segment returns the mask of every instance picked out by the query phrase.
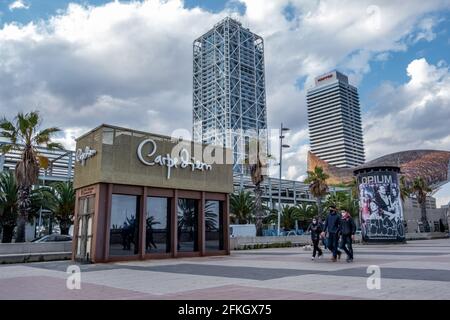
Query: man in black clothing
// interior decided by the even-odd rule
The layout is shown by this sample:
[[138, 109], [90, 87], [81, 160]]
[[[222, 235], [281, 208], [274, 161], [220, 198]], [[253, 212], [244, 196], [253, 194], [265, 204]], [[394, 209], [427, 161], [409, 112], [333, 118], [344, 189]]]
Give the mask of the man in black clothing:
[[322, 225], [318, 222], [317, 218], [314, 218], [312, 222], [309, 226], [307, 230], [311, 232], [311, 238], [313, 245], [313, 251], [312, 260], [315, 260], [316, 254], [317, 252], [319, 259], [323, 254], [323, 253], [319, 246], [320, 238], [320, 236], [322, 232]]
[[338, 257], [340, 260], [341, 252], [338, 247], [339, 245], [339, 234], [340, 230], [341, 218], [337, 211], [336, 206], [330, 206], [330, 211], [325, 221], [324, 228], [323, 233], [322, 231], [322, 236], [325, 236], [326, 232], [328, 232], [328, 239], [327, 246], [330, 251], [332, 251], [333, 256], [332, 257], [332, 261], [335, 262]]
[[341, 248], [346, 252], [347, 256], [347, 262], [353, 262], [353, 256], [352, 241], [354, 240], [354, 236], [356, 232], [356, 226], [353, 219], [348, 212], [344, 210], [343, 212], [342, 210], [341, 232], [342, 238]]

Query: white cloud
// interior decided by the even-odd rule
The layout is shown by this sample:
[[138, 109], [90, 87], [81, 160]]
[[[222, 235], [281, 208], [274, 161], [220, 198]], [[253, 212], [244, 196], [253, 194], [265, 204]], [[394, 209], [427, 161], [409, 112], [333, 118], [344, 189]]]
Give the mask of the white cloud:
[[[74, 4], [47, 20], [33, 22], [26, 25], [6, 23], [0, 31], [0, 114], [11, 118], [19, 110], [26, 111], [37, 108], [41, 110], [48, 124], [63, 127], [66, 131], [64, 141], [70, 146], [71, 136], [102, 123], [109, 123], [168, 134], [178, 128], [191, 129], [192, 114], [192, 41], [205, 32], [236, 7], [236, 1], [221, 13], [212, 13], [198, 8], [186, 9], [181, 0], [114, 2], [99, 6], [86, 6]], [[247, 9], [245, 15], [238, 17], [242, 24], [265, 38], [268, 119], [271, 128], [277, 128], [282, 121], [293, 130], [287, 141], [292, 147], [286, 154], [285, 176], [296, 179], [304, 175], [306, 168], [307, 137], [305, 91], [316, 75], [336, 67], [343, 68], [356, 84], [370, 71], [369, 61], [387, 59], [390, 53], [407, 49], [413, 35], [433, 29], [434, 21], [430, 14], [448, 7], [448, 0], [412, 0], [407, 4], [390, 1], [344, 1], [338, 0], [316, 1], [284, 0], [275, 1], [241, 0]], [[422, 77], [437, 76], [432, 69], [419, 65], [410, 67], [414, 80], [407, 86], [424, 85]], [[286, 19], [283, 12], [289, 4], [296, 14], [295, 19]], [[387, 94], [396, 87], [384, 86]], [[371, 150], [377, 150], [379, 143], [375, 141]], [[431, 142], [446, 137], [436, 135]], [[425, 35], [420, 37], [425, 40], [433, 38]], [[421, 96], [424, 104], [429, 97]], [[444, 67], [435, 66], [439, 72]]]
[[433, 149], [450, 150], [450, 131], [449, 127], [450, 111], [450, 69], [444, 64], [434, 65], [428, 63], [426, 59], [422, 58], [411, 61], [406, 70], [409, 80], [406, 84], [395, 86], [387, 83], [381, 87], [374, 98], [379, 104], [370, 112], [364, 116], [365, 124], [365, 135], [368, 157], [372, 158], [397, 151], [420, 148], [427, 149]]
[[430, 41], [434, 40], [436, 36], [435, 31], [434, 33], [433, 29], [438, 21], [435, 20], [437, 19], [433, 19], [428, 17], [422, 20], [419, 24], [419, 29], [417, 33], [414, 37], [412, 42], [417, 42], [421, 40]]
[[26, 10], [30, 8], [30, 7], [31, 6], [22, 0], [17, 0], [13, 2], [8, 6], [8, 7], [10, 11], [12, 11], [20, 9], [24, 9]]

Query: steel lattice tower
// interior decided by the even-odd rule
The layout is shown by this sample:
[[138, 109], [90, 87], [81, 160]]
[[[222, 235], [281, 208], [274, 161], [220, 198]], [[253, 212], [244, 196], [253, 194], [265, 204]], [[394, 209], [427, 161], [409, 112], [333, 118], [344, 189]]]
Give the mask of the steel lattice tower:
[[193, 135], [194, 141], [211, 144], [224, 146], [233, 150], [234, 172], [245, 172], [244, 166], [240, 165], [246, 160], [248, 149], [248, 140], [259, 135], [267, 149], [267, 123], [264, 56], [264, 43], [262, 38], [243, 27], [241, 23], [231, 18], [225, 18], [204, 35], [194, 41], [193, 48]]

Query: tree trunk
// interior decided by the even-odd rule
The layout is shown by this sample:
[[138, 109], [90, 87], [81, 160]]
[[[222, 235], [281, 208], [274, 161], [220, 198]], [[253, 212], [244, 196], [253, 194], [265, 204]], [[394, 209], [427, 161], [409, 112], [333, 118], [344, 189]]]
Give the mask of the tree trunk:
[[421, 210], [421, 219], [424, 227], [424, 231], [426, 232], [430, 232], [430, 227], [427, 219], [426, 206], [426, 200], [420, 204]]
[[70, 223], [67, 221], [61, 221], [60, 224], [61, 235], [69, 235]]
[[22, 214], [21, 212], [17, 222], [17, 232], [16, 236], [15, 243], [24, 243], [26, 239], [25, 237], [26, 219]]
[[3, 226], [2, 227], [3, 232], [2, 237], [2, 243], [12, 243], [13, 233], [15, 226], [7, 225], [5, 225]]
[[262, 233], [263, 225], [262, 221], [263, 217], [262, 198], [262, 191], [259, 185], [258, 184], [255, 188], [255, 206], [256, 226], [256, 232], [257, 236], [262, 236], [263, 232]]
[[18, 225], [17, 233], [16, 238], [16, 243], [22, 243], [26, 241], [26, 235], [25, 233], [26, 223], [28, 219], [28, 214], [30, 210], [31, 204], [30, 194], [31, 190], [31, 186], [21, 186], [18, 190], [18, 200], [19, 216], [17, 225]]
[[316, 200], [318, 211], [318, 215], [320, 222], [322, 219], [322, 214], [321, 197], [317, 197]]

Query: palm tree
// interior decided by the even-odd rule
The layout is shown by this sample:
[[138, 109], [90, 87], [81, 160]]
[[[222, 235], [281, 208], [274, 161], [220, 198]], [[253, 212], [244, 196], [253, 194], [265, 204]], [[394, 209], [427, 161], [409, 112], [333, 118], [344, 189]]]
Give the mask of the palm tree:
[[350, 198], [348, 194], [344, 192], [336, 192], [329, 195], [328, 196], [325, 202], [325, 206], [328, 207], [332, 206], [333, 205], [337, 207], [338, 208], [342, 208], [344, 205], [348, 200]]
[[37, 146], [45, 146], [50, 149], [62, 149], [62, 145], [58, 143], [52, 142], [52, 136], [61, 130], [55, 127], [39, 130], [41, 122], [41, 118], [37, 110], [29, 113], [18, 113], [13, 122], [9, 121], [4, 117], [0, 122], [0, 136], [9, 140], [10, 144], [3, 145], [1, 149], [1, 153], [6, 153], [13, 149], [22, 151], [21, 159], [17, 164], [15, 170], [15, 175], [18, 186], [18, 208], [19, 212], [17, 236], [16, 237], [16, 242], [25, 242], [25, 226], [30, 210], [31, 204], [30, 195], [32, 187], [38, 182], [39, 168], [38, 153]]
[[254, 209], [255, 213], [256, 231], [257, 236], [262, 236], [263, 230], [263, 220], [265, 215], [265, 211], [264, 207], [262, 203], [262, 193], [261, 184], [264, 180], [265, 177], [263, 172], [267, 165], [266, 163], [263, 163], [261, 155], [262, 148], [261, 143], [258, 139], [253, 139], [251, 143], [256, 144], [256, 163], [249, 166], [249, 170], [251, 174], [252, 182], [255, 187], [254, 191], [255, 197], [254, 201], [255, 201]]
[[326, 181], [330, 176], [323, 172], [323, 168], [316, 166], [313, 171], [308, 171], [308, 175], [307, 179], [305, 179], [304, 183], [309, 184], [309, 189], [311, 193], [316, 199], [318, 211], [319, 218], [321, 219], [322, 215], [322, 206], [321, 201], [324, 196], [328, 193], [328, 186]]
[[297, 205], [298, 215], [299, 215], [299, 219], [303, 221], [308, 221], [313, 219], [317, 214], [317, 207], [315, 204], [301, 203]]
[[232, 194], [230, 197], [230, 209], [232, 218], [236, 224], [244, 224], [248, 223], [253, 220], [253, 217], [255, 209], [255, 205], [254, 198], [251, 192], [246, 191], [242, 191], [237, 194]]
[[347, 196], [347, 199], [342, 203], [342, 207], [341, 208], [346, 211], [354, 218], [355, 218], [359, 217], [360, 209], [359, 202], [357, 199], [353, 199], [349, 196]]
[[405, 175], [404, 177], [403, 174], [400, 178], [400, 196], [402, 203], [404, 203], [406, 199], [410, 196], [411, 192], [406, 181]]
[[354, 177], [353, 176], [352, 180], [344, 184], [344, 187], [349, 188], [351, 192], [350, 191], [351, 198], [356, 199], [360, 198], [359, 197], [359, 184], [356, 178]]
[[74, 214], [75, 208], [75, 204], [76, 194], [72, 182], [68, 181], [69, 182], [59, 182], [55, 184], [50, 188], [45, 188], [44, 192], [47, 193], [47, 204], [45, 207], [51, 211], [54, 217], [60, 226], [61, 230], [61, 234], [68, 235]]
[[17, 222], [18, 210], [18, 201], [17, 194], [18, 188], [13, 174], [9, 171], [5, 171], [0, 174], [0, 224], [3, 230], [2, 243], [12, 243], [13, 232]]
[[294, 228], [296, 219], [297, 220], [299, 220], [299, 212], [296, 206], [283, 206], [281, 214], [281, 226], [286, 229], [290, 230]]
[[265, 215], [263, 219], [263, 224], [267, 225], [270, 224], [276, 223], [278, 218], [278, 210], [276, 209], [272, 209], [264, 205]]
[[313, 218], [317, 217], [318, 213], [316, 204], [312, 204], [306, 203], [302, 203], [298, 204], [296, 208], [298, 213], [298, 215], [299, 227], [305, 229], [307, 228], [313, 219]]
[[428, 185], [426, 181], [421, 177], [419, 177], [414, 179], [411, 188], [411, 193], [415, 195], [418, 203], [419, 203], [421, 210], [421, 218], [424, 228], [425, 232], [430, 232], [430, 226], [429, 226], [427, 218], [426, 205], [427, 198], [430, 193], [432, 190]]

